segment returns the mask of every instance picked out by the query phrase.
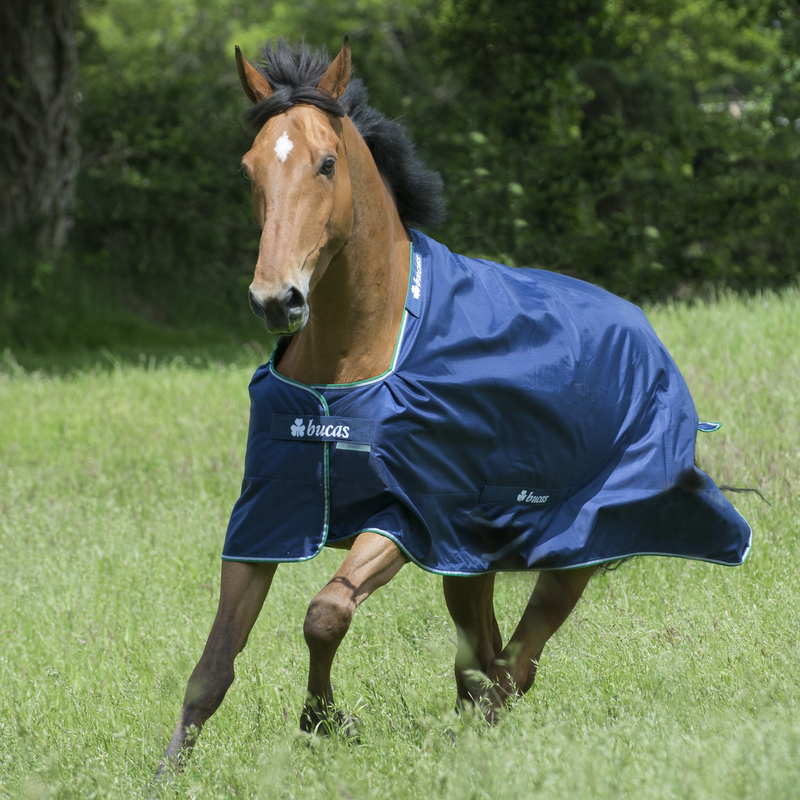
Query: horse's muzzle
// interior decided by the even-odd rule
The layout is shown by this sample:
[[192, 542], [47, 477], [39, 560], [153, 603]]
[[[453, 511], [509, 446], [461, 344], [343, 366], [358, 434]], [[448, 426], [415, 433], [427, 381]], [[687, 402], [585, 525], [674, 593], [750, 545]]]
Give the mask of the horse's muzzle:
[[293, 286], [281, 298], [273, 298], [259, 299], [251, 288], [249, 293], [250, 305], [255, 315], [262, 319], [268, 332], [275, 334], [294, 334], [303, 328], [308, 318], [308, 308], [303, 294]]

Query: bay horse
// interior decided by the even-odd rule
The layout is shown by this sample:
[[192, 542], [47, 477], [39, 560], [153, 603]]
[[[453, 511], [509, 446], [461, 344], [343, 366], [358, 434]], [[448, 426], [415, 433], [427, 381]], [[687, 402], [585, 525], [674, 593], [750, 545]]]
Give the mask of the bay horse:
[[[583, 282], [538, 270], [517, 270], [459, 257], [407, 225], [436, 225], [443, 216], [441, 180], [420, 162], [403, 128], [367, 106], [364, 85], [352, 79], [348, 38], [333, 62], [305, 48], [267, 47], [263, 73], [235, 52], [240, 83], [253, 106], [246, 117], [258, 134], [242, 160], [262, 237], [248, 299], [269, 332], [282, 336], [269, 364], [258, 369], [251, 385], [251, 418], [242, 494], [232, 515], [223, 553], [219, 606], [205, 648], [188, 682], [183, 707], [158, 774], [181, 766], [234, 680], [234, 662], [260, 613], [279, 562], [307, 560], [327, 544], [349, 550], [336, 574], [311, 602], [302, 627], [309, 651], [307, 699], [299, 720], [303, 731], [358, 733], [334, 701], [330, 675], [334, 658], [357, 608], [410, 561], [443, 576], [444, 597], [460, 641], [455, 666], [457, 702], [476, 705], [491, 723], [509, 700], [530, 690], [544, 646], [569, 616], [598, 566], [634, 554], [676, 555], [728, 564], [741, 564], [750, 547], [750, 529], [707, 476], [693, 466], [697, 416], [680, 373], [637, 308]], [[492, 605], [496, 571], [537, 569], [539, 578], [515, 631], [504, 645]]]

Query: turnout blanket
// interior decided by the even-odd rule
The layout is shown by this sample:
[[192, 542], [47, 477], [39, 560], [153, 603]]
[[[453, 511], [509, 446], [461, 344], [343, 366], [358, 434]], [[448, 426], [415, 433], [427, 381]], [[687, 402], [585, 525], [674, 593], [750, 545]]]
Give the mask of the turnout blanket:
[[456, 255], [424, 235], [413, 231], [407, 308], [390, 370], [375, 379], [348, 385], [307, 386], [287, 379], [277, 369], [281, 344], [268, 363], [258, 368], [250, 384], [251, 414], [242, 491], [230, 519], [222, 558], [243, 561], [299, 561], [313, 558], [323, 546], [370, 529], [391, 538], [416, 564], [435, 573], [467, 575], [492, 571], [572, 568], [638, 555], [678, 556], [730, 565], [742, 564], [751, 546], [751, 529], [711, 479], [693, 465], [698, 419], [688, 388], [668, 353], [639, 308], [590, 284], [547, 271], [518, 269]]

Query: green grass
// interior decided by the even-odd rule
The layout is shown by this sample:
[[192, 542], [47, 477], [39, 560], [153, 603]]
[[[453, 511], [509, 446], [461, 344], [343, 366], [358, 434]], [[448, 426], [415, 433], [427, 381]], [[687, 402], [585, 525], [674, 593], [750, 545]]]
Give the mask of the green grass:
[[[749, 494], [733, 498], [755, 529], [755, 548], [745, 567], [730, 569], [673, 559], [641, 559], [592, 581], [583, 600], [545, 652], [535, 688], [493, 729], [453, 715], [455, 639], [436, 578], [410, 566], [360, 609], [335, 665], [334, 682], [341, 702], [362, 717], [365, 743], [356, 749], [335, 741], [310, 749], [296, 731], [307, 660], [301, 625], [308, 601], [333, 572], [342, 554], [328, 551], [308, 564], [282, 566], [249, 644], [237, 663], [237, 681], [202, 736], [189, 768], [177, 781], [179, 796], [263, 798], [796, 798], [800, 792], [800, 577], [800, 411], [800, 295], [797, 290], [745, 299], [723, 297], [709, 305], [651, 308], [650, 317], [688, 378], [701, 418], [724, 422], [720, 432], [700, 438], [702, 465], [721, 482], [759, 487], [772, 506]], [[9, 351], [0, 362], [0, 798], [142, 798], [179, 712], [186, 680], [203, 646], [216, 606], [222, 539], [229, 512], [238, 492], [248, 414], [247, 383], [258, 353], [231, 346], [229, 351], [185, 353], [182, 358], [85, 354], [61, 369], [30, 371]], [[513, 575], [498, 580], [497, 613], [506, 636], [521, 612], [535, 576]]]

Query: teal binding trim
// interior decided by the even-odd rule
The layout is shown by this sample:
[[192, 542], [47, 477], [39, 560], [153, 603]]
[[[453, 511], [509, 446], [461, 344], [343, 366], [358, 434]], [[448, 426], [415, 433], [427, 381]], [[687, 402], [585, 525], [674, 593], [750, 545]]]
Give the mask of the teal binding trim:
[[714, 432], [720, 429], [723, 423], [720, 422], [698, 422], [697, 427], [698, 431], [706, 433], [710, 432]]

